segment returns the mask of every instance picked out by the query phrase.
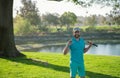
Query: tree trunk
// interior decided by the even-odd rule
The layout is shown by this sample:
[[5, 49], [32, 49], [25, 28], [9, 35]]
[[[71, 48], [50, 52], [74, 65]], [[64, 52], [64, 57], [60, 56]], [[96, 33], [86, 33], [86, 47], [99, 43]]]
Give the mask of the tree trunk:
[[13, 10], [13, 0], [0, 0], [0, 56], [13, 57], [15, 57], [23, 55], [24, 54], [22, 54], [16, 49], [15, 44], [14, 38], [13, 27], [13, 14], [12, 16], [13, 12], [12, 14]]

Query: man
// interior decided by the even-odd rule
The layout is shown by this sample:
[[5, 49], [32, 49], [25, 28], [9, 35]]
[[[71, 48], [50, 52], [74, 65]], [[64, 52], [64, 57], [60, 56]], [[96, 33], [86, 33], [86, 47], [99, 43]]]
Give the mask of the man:
[[66, 55], [67, 54], [69, 49], [70, 49], [70, 76], [71, 78], [75, 78], [78, 71], [78, 74], [80, 78], [85, 78], [85, 74], [84, 59], [83, 54], [87, 52], [92, 45], [92, 42], [89, 42], [89, 46], [86, 48], [85, 49], [85, 44], [84, 39], [80, 37], [80, 28], [76, 27], [77, 28], [73, 28], [73, 36], [71, 40], [69, 40], [63, 50], [64, 55]]

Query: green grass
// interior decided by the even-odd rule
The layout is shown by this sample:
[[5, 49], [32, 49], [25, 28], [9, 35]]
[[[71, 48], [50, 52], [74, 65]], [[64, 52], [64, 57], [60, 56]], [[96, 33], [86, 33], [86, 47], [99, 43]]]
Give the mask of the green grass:
[[[0, 58], [0, 78], [69, 78], [69, 54], [65, 56], [62, 54], [57, 53], [53, 53], [33, 52], [22, 52], [27, 56], [25, 57], [9, 58]], [[86, 78], [120, 78], [120, 56], [106, 56], [90, 55], [86, 55], [85, 53], [85, 58], [86, 74]], [[78, 76], [76, 77], [78, 78]]]

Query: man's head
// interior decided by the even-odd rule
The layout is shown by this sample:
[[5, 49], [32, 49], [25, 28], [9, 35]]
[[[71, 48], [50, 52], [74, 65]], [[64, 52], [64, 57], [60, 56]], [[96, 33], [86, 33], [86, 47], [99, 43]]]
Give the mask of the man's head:
[[76, 27], [74, 28], [73, 29], [73, 35], [75, 38], [79, 38], [80, 36], [80, 28]]

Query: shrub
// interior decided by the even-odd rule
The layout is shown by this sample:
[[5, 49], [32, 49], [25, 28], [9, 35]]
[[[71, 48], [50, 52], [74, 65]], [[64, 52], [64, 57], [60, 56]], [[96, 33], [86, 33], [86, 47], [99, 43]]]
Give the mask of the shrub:
[[38, 32], [38, 28], [36, 26], [32, 26], [29, 21], [19, 16], [18, 15], [14, 21], [14, 32], [15, 36], [23, 36], [30, 35], [34, 34]]

